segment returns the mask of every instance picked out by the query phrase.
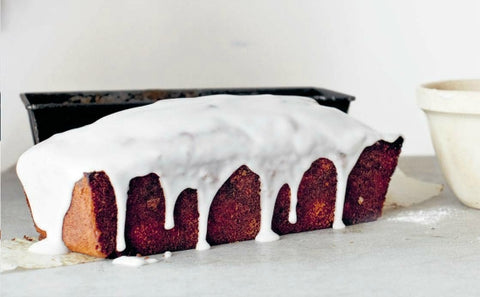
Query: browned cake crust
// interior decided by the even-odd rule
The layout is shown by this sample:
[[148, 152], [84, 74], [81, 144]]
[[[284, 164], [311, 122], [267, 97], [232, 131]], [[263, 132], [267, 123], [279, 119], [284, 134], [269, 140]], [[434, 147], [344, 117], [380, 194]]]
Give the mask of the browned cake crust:
[[125, 233], [127, 247], [126, 254], [138, 254], [147, 255], [159, 252], [159, 246], [164, 250], [179, 250], [195, 248], [198, 236], [197, 227], [199, 214], [197, 207], [196, 192], [191, 189], [184, 190], [179, 196], [175, 206], [174, 213], [175, 227], [169, 230], [164, 230], [165, 214], [165, 202], [162, 189], [160, 185], [158, 176], [152, 173], [146, 176], [134, 178], [130, 183], [130, 189], [128, 193]]
[[[117, 210], [114, 193], [106, 174], [102, 172], [87, 173], [75, 186], [70, 208], [65, 217], [63, 228], [63, 239], [68, 248], [75, 251], [99, 257], [113, 257], [123, 254], [133, 255], [138, 254], [146, 255], [168, 251], [190, 249], [195, 247], [198, 239], [198, 215], [196, 191], [192, 189], [186, 189], [180, 195], [176, 203], [174, 213], [175, 227], [170, 230], [164, 230], [165, 214], [165, 202], [161, 185], [161, 179], [154, 173], [130, 180], [127, 204], [125, 235], [127, 249], [121, 253], [116, 252], [116, 216]], [[246, 166], [240, 166], [218, 191], [212, 203], [208, 220], [207, 240], [211, 245], [254, 239], [260, 229], [260, 178]], [[381, 141], [365, 149], [349, 176], [343, 216], [343, 220], [347, 225], [376, 220], [380, 216], [391, 176], [396, 166], [403, 141], [401, 137], [393, 143]], [[332, 227], [335, 207], [336, 179], [336, 171], [332, 162], [326, 159], [317, 159], [305, 173], [298, 190], [297, 224], [289, 224], [288, 217], [290, 198], [290, 190], [287, 184], [281, 188], [276, 201], [272, 223], [272, 229], [279, 234], [284, 234]]]
[[356, 165], [353, 169], [349, 176], [343, 214], [343, 220], [346, 225], [350, 225], [375, 220], [381, 216], [384, 202], [391, 176], [396, 168], [403, 140], [404, 139], [400, 138], [391, 145], [387, 142], [381, 141], [365, 149]]

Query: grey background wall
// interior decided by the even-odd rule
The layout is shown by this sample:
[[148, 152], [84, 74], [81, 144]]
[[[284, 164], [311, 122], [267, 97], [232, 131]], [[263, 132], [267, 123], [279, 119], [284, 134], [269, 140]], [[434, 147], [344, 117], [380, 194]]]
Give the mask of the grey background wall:
[[27, 115], [18, 96], [21, 92], [46, 91], [199, 87], [306, 86], [325, 87], [356, 95], [357, 101], [352, 105], [351, 114], [371, 126], [386, 132], [399, 132], [406, 137], [404, 154], [433, 154], [425, 119], [415, 104], [415, 87], [422, 82], [455, 78], [480, 78], [480, 1], [412, 1], [375, 0], [299, 1], [280, 0], [272, 1], [62, 1], [4, 0], [1, 6], [1, 74], [0, 79], [2, 98], [2, 170], [14, 165], [18, 156], [32, 144]]

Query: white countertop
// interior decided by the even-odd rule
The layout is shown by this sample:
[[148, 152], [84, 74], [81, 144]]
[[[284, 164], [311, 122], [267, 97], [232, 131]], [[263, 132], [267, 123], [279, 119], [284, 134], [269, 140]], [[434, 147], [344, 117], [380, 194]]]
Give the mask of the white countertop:
[[[342, 230], [329, 229], [282, 236], [280, 240], [272, 243], [260, 243], [252, 241], [216, 246], [206, 251], [191, 250], [173, 253], [170, 259], [162, 259], [157, 263], [136, 268], [114, 266], [110, 260], [64, 267], [36, 270], [18, 270], [0, 274], [0, 296], [7, 296], [224, 296], [286, 296], [459, 296], [479, 296], [480, 289], [480, 211], [465, 207], [456, 199], [447, 185], [441, 195], [414, 207], [386, 211], [377, 222], [355, 225]], [[2, 239], [36, 236], [23, 194], [14, 172], [10, 170], [2, 175]], [[407, 157], [400, 160], [400, 166], [407, 174], [428, 181], [445, 183], [434, 157]]]

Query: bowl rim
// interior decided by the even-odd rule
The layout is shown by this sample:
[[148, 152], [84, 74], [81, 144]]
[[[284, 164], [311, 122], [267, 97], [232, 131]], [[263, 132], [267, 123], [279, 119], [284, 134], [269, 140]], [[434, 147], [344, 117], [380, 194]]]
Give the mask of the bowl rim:
[[431, 82], [420, 85], [417, 89], [417, 103], [419, 107], [425, 111], [432, 111], [448, 113], [473, 114], [480, 114], [480, 79], [461, 79], [459, 80], [448, 80]]

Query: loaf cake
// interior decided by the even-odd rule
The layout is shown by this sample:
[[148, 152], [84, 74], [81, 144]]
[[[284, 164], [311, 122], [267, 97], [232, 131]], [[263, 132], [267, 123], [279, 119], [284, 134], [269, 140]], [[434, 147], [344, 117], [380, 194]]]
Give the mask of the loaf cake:
[[394, 135], [382, 135], [335, 109], [318, 105], [314, 100], [305, 97], [264, 95], [248, 96], [216, 95], [196, 98], [167, 100], [113, 114], [87, 126], [55, 135], [31, 148], [19, 158], [17, 172], [25, 191], [35, 225], [42, 239], [30, 248], [32, 252], [52, 254], [75, 251], [99, 257], [140, 254], [145, 255], [192, 248], [207, 249], [212, 245], [252, 239], [262, 242], [275, 240], [284, 234], [331, 227], [342, 228], [346, 225], [375, 220], [380, 216], [390, 178], [396, 166], [403, 139]]

